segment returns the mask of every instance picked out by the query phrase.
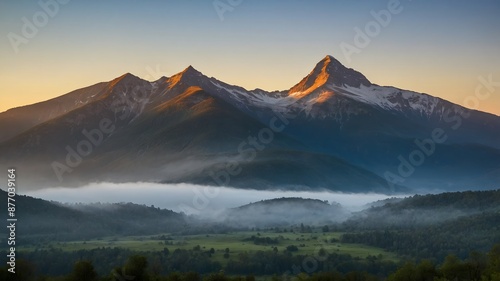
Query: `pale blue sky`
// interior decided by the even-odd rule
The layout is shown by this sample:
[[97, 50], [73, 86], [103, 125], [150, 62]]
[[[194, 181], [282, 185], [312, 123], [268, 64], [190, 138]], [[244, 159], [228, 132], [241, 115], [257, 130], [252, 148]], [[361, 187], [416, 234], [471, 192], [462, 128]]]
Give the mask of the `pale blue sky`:
[[[9, 39], [9, 32], [22, 36], [23, 16], [32, 22], [35, 15], [43, 10], [38, 1], [9, 1], [0, 2], [0, 112], [15, 106], [33, 103], [63, 94], [75, 89], [102, 81], [108, 81], [128, 71], [149, 80], [172, 75], [191, 65], [204, 73], [229, 83], [251, 88], [259, 87], [267, 90], [288, 89], [303, 78], [326, 54], [331, 54], [347, 66], [361, 71], [374, 83], [399, 87], [427, 93], [464, 105], [463, 100], [473, 93], [478, 83], [477, 77], [492, 75], [494, 81], [500, 81], [500, 1], [487, 0], [471, 1], [400, 0], [401, 12], [393, 15], [388, 25], [372, 38], [370, 43], [348, 59], [339, 48], [342, 42], [353, 44], [356, 26], [362, 29], [373, 19], [371, 11], [387, 10], [388, 0], [339, 1], [300, 0], [280, 1], [246, 0], [224, 13], [222, 21], [211, 0], [203, 1], [70, 1], [66, 4], [59, 4], [59, 11], [25, 44], [20, 44], [16, 53]], [[486, 100], [480, 101], [479, 109], [500, 114], [500, 87]], [[147, 70], [158, 66], [161, 71], [154, 74]], [[47, 3], [56, 0], [41, 0]]]

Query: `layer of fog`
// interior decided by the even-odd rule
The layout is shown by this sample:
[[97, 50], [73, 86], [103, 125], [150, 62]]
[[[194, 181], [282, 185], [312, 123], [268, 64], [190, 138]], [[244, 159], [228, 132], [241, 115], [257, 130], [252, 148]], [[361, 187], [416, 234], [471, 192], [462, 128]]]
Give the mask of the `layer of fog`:
[[112, 203], [129, 202], [167, 209], [188, 214], [217, 214], [228, 208], [233, 208], [262, 200], [285, 197], [298, 197], [325, 200], [331, 203], [337, 202], [350, 211], [358, 211], [364, 208], [368, 203], [389, 198], [389, 196], [380, 194], [355, 194], [339, 193], [328, 191], [302, 191], [237, 189], [221, 187], [211, 187], [187, 184], [127, 183], [123, 184], [107, 183], [95, 183], [84, 187], [76, 188], [51, 188], [25, 192], [23, 194], [38, 198], [65, 203]]

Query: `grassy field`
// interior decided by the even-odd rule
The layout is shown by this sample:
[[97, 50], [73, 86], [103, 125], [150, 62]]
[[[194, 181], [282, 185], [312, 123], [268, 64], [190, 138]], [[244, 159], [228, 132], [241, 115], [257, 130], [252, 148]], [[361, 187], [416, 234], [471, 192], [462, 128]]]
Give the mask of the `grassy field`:
[[[212, 247], [215, 252], [213, 256], [214, 260], [224, 263], [225, 259], [222, 257], [228, 247], [230, 256], [244, 252], [248, 252], [272, 250], [276, 247], [279, 252], [284, 251], [288, 245], [295, 245], [299, 249], [293, 254], [315, 254], [322, 248], [329, 253], [334, 253], [349, 254], [353, 256], [363, 258], [369, 255], [382, 255], [385, 260], [398, 261], [398, 257], [394, 254], [381, 249], [364, 245], [340, 243], [338, 241], [342, 233], [334, 232], [301, 233], [295, 232], [280, 233], [269, 231], [248, 231], [246, 232], [236, 232], [224, 234], [212, 234], [177, 236], [168, 234], [149, 236], [111, 237], [101, 239], [85, 241], [58, 242], [45, 245], [42, 248], [52, 248], [61, 249], [65, 251], [74, 251], [84, 249], [88, 250], [103, 247], [118, 247], [125, 248], [136, 251], [162, 251], [165, 247], [172, 251], [176, 249], [192, 249], [198, 246], [204, 251], [209, 251]], [[248, 240], [252, 236], [260, 238], [267, 238], [276, 239], [277, 244], [257, 245], [254, 241]], [[25, 251], [35, 250], [35, 247], [24, 248]]]

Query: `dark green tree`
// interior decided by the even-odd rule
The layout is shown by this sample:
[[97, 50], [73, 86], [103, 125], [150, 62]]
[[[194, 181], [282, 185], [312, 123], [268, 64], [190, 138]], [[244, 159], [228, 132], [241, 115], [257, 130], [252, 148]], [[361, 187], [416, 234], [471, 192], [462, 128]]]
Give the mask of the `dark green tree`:
[[98, 280], [98, 275], [94, 268], [94, 267], [90, 261], [82, 260], [84, 261], [79, 261], [74, 264], [72, 274], [71, 272], [69, 280], [74, 281], [94, 281]]
[[495, 281], [500, 281], [500, 244], [496, 244], [488, 254], [487, 257], [487, 267], [485, 271], [485, 278], [486, 280]]
[[433, 281], [438, 275], [437, 270], [435, 266], [431, 261], [427, 260], [423, 260], [417, 265], [416, 270], [416, 275], [415, 280], [420, 281]]
[[388, 277], [388, 281], [416, 281], [416, 272], [417, 272], [416, 268], [414, 264], [410, 262], [406, 263], [394, 273], [392, 274]]
[[440, 270], [444, 278], [450, 280], [466, 280], [467, 272], [467, 266], [459, 259], [455, 256], [454, 255], [450, 255], [446, 257], [444, 262], [441, 267]]
[[126, 263], [123, 269], [123, 273], [130, 277], [131, 277], [135, 278], [132, 280], [137, 281], [149, 281], [149, 276], [147, 272], [148, 263], [146, 257], [138, 255], [134, 255], [129, 258]]

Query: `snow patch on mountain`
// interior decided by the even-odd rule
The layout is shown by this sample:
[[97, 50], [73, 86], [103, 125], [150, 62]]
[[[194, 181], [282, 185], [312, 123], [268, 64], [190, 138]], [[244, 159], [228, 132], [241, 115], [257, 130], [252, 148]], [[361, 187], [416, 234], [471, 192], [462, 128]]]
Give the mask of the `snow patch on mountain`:
[[316, 118], [325, 118], [329, 116], [339, 120], [347, 117], [351, 114], [355, 114], [358, 112], [344, 103], [334, 105], [334, 99], [337, 99], [339, 95], [364, 104], [375, 106], [384, 110], [402, 112], [400, 113], [411, 112], [429, 117], [434, 113], [439, 103], [440, 99], [431, 96], [410, 91], [407, 91], [392, 87], [386, 87], [375, 85], [355, 87], [349, 86], [337, 86], [333, 84], [324, 85], [311, 92], [294, 92], [287, 95], [272, 94], [263, 90], [257, 91], [247, 91], [241, 88], [234, 87], [213, 81], [210, 82], [220, 91], [227, 93], [223, 98], [230, 101], [238, 107], [250, 107], [269, 108], [279, 112], [286, 112], [295, 111], [298, 109], [305, 112], [306, 116]]
[[[230, 98], [233, 103], [244, 103], [246, 107], [251, 106], [262, 108], [268, 108], [277, 111], [281, 112], [286, 111], [286, 107], [296, 101], [287, 97], [277, 94], [274, 95], [268, 92], [262, 90], [256, 91], [246, 91], [235, 87], [225, 86], [217, 82], [211, 81], [211, 83], [219, 89], [224, 91], [230, 94]], [[239, 107], [242, 105], [236, 105]]]
[[440, 100], [441, 99], [435, 97], [410, 91], [407, 91], [392, 87], [384, 87], [375, 85], [367, 86], [362, 86], [358, 88], [348, 86], [342, 87], [332, 86], [332, 89], [344, 95], [361, 102], [379, 107], [386, 110], [394, 110], [402, 112], [407, 110], [411, 110], [427, 116], [432, 115]]

